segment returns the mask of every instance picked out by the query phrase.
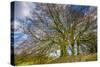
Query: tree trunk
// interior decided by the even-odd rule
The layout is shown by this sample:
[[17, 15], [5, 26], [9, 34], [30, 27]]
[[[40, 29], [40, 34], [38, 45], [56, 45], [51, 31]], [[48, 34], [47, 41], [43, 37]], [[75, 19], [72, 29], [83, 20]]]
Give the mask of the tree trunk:
[[66, 48], [66, 46], [61, 46], [61, 50], [60, 57], [63, 57], [67, 55]]
[[77, 42], [77, 55], [81, 54], [80, 53], [79, 42]]
[[77, 55], [81, 54], [80, 53], [80, 47], [79, 49], [80, 41], [80, 36], [78, 36], [77, 43]]
[[71, 49], [72, 55], [73, 57], [75, 53], [74, 49], [74, 46], [72, 46], [72, 51]]
[[73, 57], [75, 53], [74, 46], [74, 41], [72, 41], [71, 46], [72, 46], [71, 53], [72, 51], [72, 55]]

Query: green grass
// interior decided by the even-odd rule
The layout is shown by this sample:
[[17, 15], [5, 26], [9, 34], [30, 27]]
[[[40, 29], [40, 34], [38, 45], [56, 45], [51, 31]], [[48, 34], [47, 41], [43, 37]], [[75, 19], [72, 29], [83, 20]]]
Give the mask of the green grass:
[[48, 63], [63, 63], [74, 62], [78, 62], [91, 61], [96, 61], [97, 59], [97, 54], [96, 53], [94, 54], [89, 54], [83, 55], [71, 56], [61, 57], [54, 60]]
[[73, 56], [69, 56], [57, 58], [48, 57], [44, 56], [34, 56], [20, 57], [16, 57], [16, 62], [15, 60], [16, 65], [26, 65], [39, 64], [46, 64], [59, 63], [64, 63], [75, 62], [79, 62], [92, 61], [96, 61], [97, 59], [97, 54], [95, 53], [93, 54], [89, 54], [81, 55]]

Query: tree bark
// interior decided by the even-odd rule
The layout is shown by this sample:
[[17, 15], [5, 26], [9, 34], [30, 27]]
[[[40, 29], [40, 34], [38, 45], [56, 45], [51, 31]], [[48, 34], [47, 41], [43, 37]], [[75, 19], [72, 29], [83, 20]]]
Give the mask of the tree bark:
[[71, 49], [72, 55], [73, 57], [75, 53], [74, 49], [74, 46], [72, 46], [72, 51]]
[[77, 43], [77, 55], [81, 54], [80, 53], [80, 47], [79, 49], [80, 41], [80, 37], [79, 35], [77, 41], [76, 39]]
[[61, 46], [61, 50], [60, 57], [63, 57], [67, 55], [66, 48], [66, 46]]
[[80, 53], [79, 42], [77, 42], [77, 55], [81, 54]]

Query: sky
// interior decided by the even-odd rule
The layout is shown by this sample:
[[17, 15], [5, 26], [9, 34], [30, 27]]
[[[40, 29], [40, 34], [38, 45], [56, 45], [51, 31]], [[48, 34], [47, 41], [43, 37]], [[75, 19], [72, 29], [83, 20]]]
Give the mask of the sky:
[[78, 12], [87, 13], [89, 9], [89, 6], [85, 6], [77, 5], [72, 5], [71, 8], [71, 10]]

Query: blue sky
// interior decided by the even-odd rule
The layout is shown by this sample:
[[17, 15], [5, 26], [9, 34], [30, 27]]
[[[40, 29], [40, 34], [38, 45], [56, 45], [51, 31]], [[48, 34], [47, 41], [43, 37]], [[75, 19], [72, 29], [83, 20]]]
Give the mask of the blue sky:
[[71, 10], [78, 12], [80, 12], [84, 13], [88, 12], [89, 8], [89, 6], [85, 6], [77, 5], [72, 5], [71, 8]]

